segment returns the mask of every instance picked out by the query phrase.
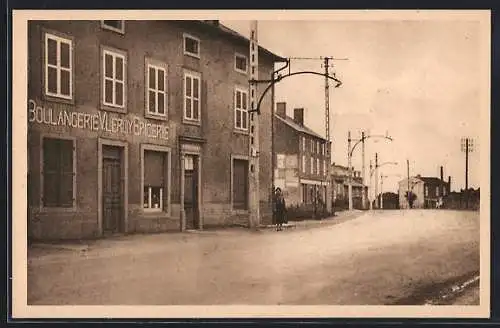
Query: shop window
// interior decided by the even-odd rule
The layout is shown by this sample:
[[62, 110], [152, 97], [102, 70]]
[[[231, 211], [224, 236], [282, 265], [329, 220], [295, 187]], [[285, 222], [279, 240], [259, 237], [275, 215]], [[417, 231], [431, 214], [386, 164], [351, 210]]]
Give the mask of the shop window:
[[189, 35], [185, 34], [184, 35], [184, 54], [198, 58], [200, 58], [200, 41], [199, 39]]
[[103, 78], [102, 82], [103, 96], [102, 100], [104, 105], [114, 107], [123, 108], [125, 107], [126, 89], [126, 56], [122, 53], [105, 49], [103, 52]]
[[200, 75], [195, 73], [191, 73], [185, 72], [184, 77], [184, 118], [187, 120], [199, 122], [200, 120], [200, 96], [201, 82]]
[[46, 32], [45, 37], [45, 95], [66, 99], [72, 99], [73, 77], [73, 47], [72, 40], [60, 37]]
[[42, 170], [43, 182], [43, 188], [42, 201], [43, 207], [70, 208], [74, 206], [75, 171], [74, 170], [74, 140], [50, 138], [43, 138], [43, 166]]
[[101, 23], [102, 28], [106, 29], [123, 34], [125, 31], [125, 24], [124, 20], [102, 20]]
[[245, 90], [236, 88], [235, 93], [235, 114], [234, 112], [235, 118], [235, 128], [241, 130], [248, 130], [248, 94]]
[[233, 203], [233, 208], [235, 209], [248, 210], [248, 161], [241, 159], [233, 159], [233, 181], [232, 185]]
[[247, 57], [243, 55], [239, 54], [235, 54], [235, 70], [242, 73], [247, 73]]
[[144, 155], [143, 162], [144, 167], [143, 186], [143, 209], [149, 211], [166, 211], [168, 206], [167, 198], [168, 166], [168, 153], [163, 151], [144, 150]]
[[163, 116], [167, 116], [167, 79], [166, 66], [164, 65], [148, 63], [147, 68], [147, 74], [146, 79], [147, 83], [146, 98], [146, 102], [147, 110], [148, 114]]

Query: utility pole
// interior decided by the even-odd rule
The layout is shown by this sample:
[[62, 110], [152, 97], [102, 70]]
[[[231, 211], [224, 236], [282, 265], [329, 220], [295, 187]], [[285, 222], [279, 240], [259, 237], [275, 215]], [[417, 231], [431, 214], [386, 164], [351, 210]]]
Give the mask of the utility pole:
[[466, 137], [468, 138], [462, 138], [462, 152], [465, 152], [465, 204], [466, 202], [465, 207], [467, 210], [469, 206], [469, 200], [468, 179], [468, 162], [469, 152], [473, 152], [473, 140], [474, 139]]
[[382, 172], [380, 177], [381, 181], [381, 188], [380, 186], [381, 190], [380, 203], [380, 209], [383, 209], [383, 183], [384, 177]]
[[352, 132], [348, 131], [348, 198], [349, 210], [353, 210], [352, 191], [352, 167], [351, 158], [352, 156], [350, 155], [351, 149], [351, 133]]
[[[253, 111], [250, 114], [249, 133], [249, 218], [249, 228], [256, 228], [260, 222], [260, 202], [259, 167], [259, 116], [257, 112]], [[250, 80], [258, 80], [258, 37], [257, 33], [258, 25], [257, 21], [251, 21], [249, 57], [250, 61]], [[250, 87], [250, 95], [249, 97], [252, 111], [256, 108], [257, 96], [257, 85], [251, 82]]]
[[331, 197], [332, 188], [331, 166], [331, 154], [330, 123], [329, 95], [329, 78], [328, 80], [329, 72], [329, 60], [334, 58], [326, 56], [324, 58], [325, 80], [325, 136], [327, 141], [327, 145], [325, 145], [325, 155], [328, 163], [326, 173], [327, 171], [326, 184], [326, 193], [325, 198], [326, 206], [326, 210], [329, 214], [332, 210]]
[[370, 194], [368, 198], [369, 198], [369, 206], [370, 210], [373, 210], [373, 200], [371, 196], [372, 192], [372, 178], [373, 174], [371, 174], [373, 169], [372, 162], [370, 159], [370, 166], [369, 164], [370, 170], [369, 188], [368, 193]]
[[378, 153], [375, 153], [375, 194], [375, 198], [377, 205], [376, 207], [378, 208], [379, 206], [377, 198], [378, 200]]
[[407, 196], [408, 208], [410, 208], [410, 183], [409, 166], [409, 159], [407, 159], [407, 190]]
[[362, 208], [365, 209], [366, 199], [367, 197], [365, 189], [365, 176], [366, 178], [365, 171], [365, 133], [366, 132], [362, 131], [361, 142], [362, 140]]

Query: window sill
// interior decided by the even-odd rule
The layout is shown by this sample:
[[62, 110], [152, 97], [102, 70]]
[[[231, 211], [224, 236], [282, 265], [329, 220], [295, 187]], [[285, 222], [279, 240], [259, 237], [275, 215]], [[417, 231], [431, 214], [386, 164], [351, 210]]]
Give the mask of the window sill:
[[244, 130], [235, 128], [233, 129], [233, 133], [243, 135], [248, 136], [249, 134], [248, 130]]
[[199, 120], [192, 120], [184, 118], [183, 119], [182, 123], [184, 124], [197, 126], [201, 126], [201, 121]]
[[61, 104], [75, 105], [75, 101], [73, 96], [71, 99], [69, 99], [60, 97], [52, 95], [49, 95], [45, 93], [43, 93], [43, 99], [48, 102], [63, 103]]
[[41, 206], [40, 209], [40, 213], [72, 213], [77, 211], [77, 210], [76, 206], [70, 207], [47, 207]]
[[198, 54], [191, 53], [186, 51], [184, 51], [184, 55], [190, 57], [190, 58], [199, 59], [197, 60], [201, 59], [201, 56]]
[[243, 75], [248, 76], [248, 72], [246, 71], [240, 70], [235, 68], [235, 72], [236, 72]]
[[126, 107], [120, 108], [121, 107], [116, 107], [109, 105], [108, 105], [101, 103], [101, 107], [100, 105], [101, 110], [108, 111], [108, 112], [123, 113], [121, 114], [127, 113], [127, 111]]
[[148, 219], [166, 218], [170, 218], [171, 216], [169, 212], [162, 211], [158, 211], [150, 210], [143, 209], [141, 215], [142, 213], [141, 218]]
[[168, 116], [166, 115], [162, 115], [150, 113], [146, 111], [144, 117], [150, 119], [161, 121], [168, 121]]

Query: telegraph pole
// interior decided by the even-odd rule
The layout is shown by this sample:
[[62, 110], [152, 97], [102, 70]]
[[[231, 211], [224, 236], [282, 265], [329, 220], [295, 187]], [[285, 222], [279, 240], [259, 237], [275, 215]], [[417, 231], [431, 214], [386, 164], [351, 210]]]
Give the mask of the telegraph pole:
[[376, 204], [377, 204], [376, 208], [380, 207], [379, 206], [378, 200], [378, 153], [375, 153], [375, 196]]
[[365, 133], [366, 132], [362, 131], [362, 138], [361, 136], [362, 144], [362, 205], [363, 209], [365, 209], [366, 199], [367, 197], [364, 186], [365, 186], [365, 141]]
[[[259, 172], [259, 116], [255, 111], [250, 112], [249, 135], [249, 227], [254, 228], [258, 226], [260, 219], [260, 205]], [[249, 57], [250, 65], [250, 80], [258, 80], [258, 37], [257, 33], [258, 25], [257, 21], [251, 21]], [[251, 82], [250, 87], [250, 96], [249, 96], [251, 108], [253, 111], [256, 107], [257, 103], [257, 85]]]
[[383, 183], [384, 177], [382, 172], [380, 177], [381, 181], [381, 184], [380, 188], [381, 188], [380, 205], [380, 209], [383, 209]]
[[465, 152], [465, 201], [466, 203], [465, 206], [467, 210], [469, 206], [469, 200], [468, 179], [468, 162], [469, 152], [473, 152], [473, 140], [474, 139], [466, 137], [468, 138], [462, 138], [462, 152]]
[[326, 204], [326, 210], [329, 214], [332, 210], [331, 197], [332, 182], [331, 171], [331, 153], [330, 124], [330, 120], [329, 97], [329, 78], [328, 80], [329, 72], [329, 60], [334, 58], [326, 56], [324, 58], [325, 80], [325, 136], [327, 141], [327, 145], [325, 147], [325, 154], [327, 158], [327, 171], [326, 183], [327, 181], [325, 198]]
[[407, 194], [408, 208], [410, 208], [410, 183], [409, 166], [409, 159], [407, 159], [407, 190]]
[[348, 194], [349, 210], [353, 210], [352, 191], [352, 167], [351, 158], [352, 156], [350, 155], [351, 149], [351, 133], [352, 132], [348, 131]]
[[372, 192], [372, 175], [373, 177], [372, 171], [373, 169], [372, 162], [370, 159], [370, 166], [369, 164], [370, 170], [370, 180], [369, 184], [370, 184], [368, 192], [370, 194], [368, 198], [369, 198], [369, 206], [370, 210], [373, 210], [373, 201], [371, 196]]

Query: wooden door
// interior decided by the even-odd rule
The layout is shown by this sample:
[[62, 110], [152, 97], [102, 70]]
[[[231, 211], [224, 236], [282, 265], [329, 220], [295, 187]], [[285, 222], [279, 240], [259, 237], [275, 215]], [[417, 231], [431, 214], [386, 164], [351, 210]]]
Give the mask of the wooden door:
[[103, 233], [117, 233], [123, 231], [123, 193], [122, 174], [121, 153], [121, 149], [117, 147], [106, 147], [103, 151], [103, 168], [102, 172], [103, 204]]
[[188, 162], [193, 164], [185, 168], [184, 177], [184, 207], [186, 218], [186, 229], [199, 229], [198, 214], [198, 174], [196, 162], [197, 162], [196, 157], [192, 156], [191, 157]]

